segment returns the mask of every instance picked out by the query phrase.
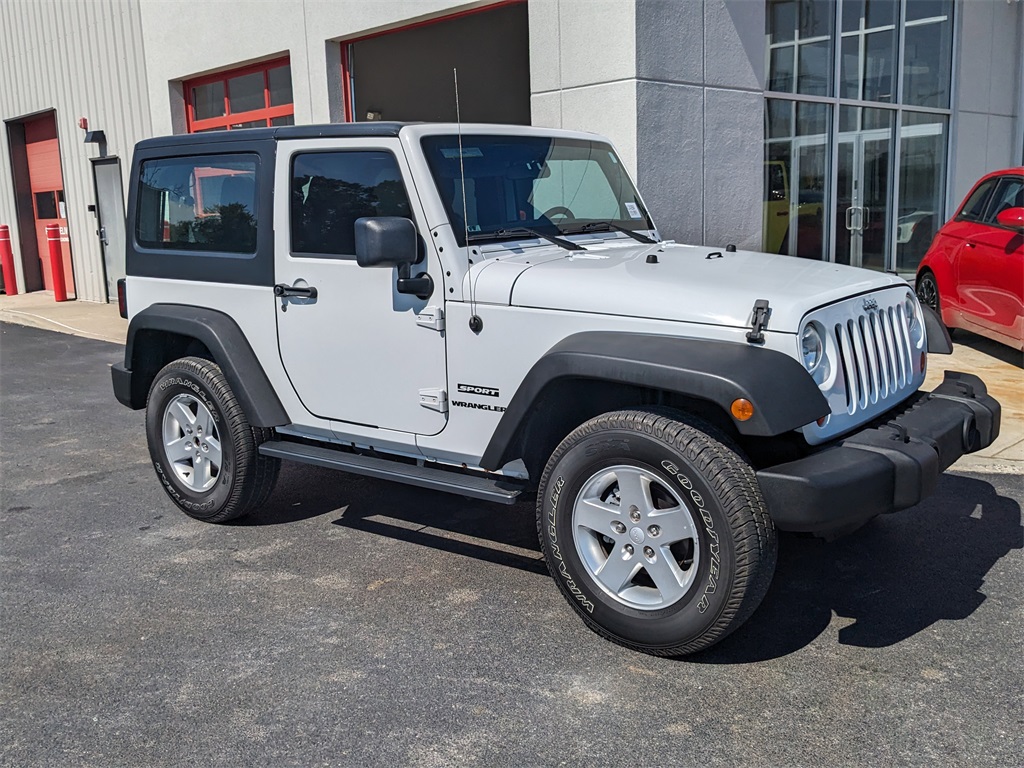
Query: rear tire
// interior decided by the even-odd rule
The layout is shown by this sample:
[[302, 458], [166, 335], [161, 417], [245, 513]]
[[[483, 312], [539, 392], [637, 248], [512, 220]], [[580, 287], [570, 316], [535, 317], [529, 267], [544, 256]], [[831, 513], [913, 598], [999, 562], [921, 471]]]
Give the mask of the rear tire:
[[258, 446], [271, 437], [274, 430], [251, 427], [219, 366], [200, 357], [187, 357], [175, 361], [164, 367], [154, 379], [147, 404], [146, 425], [148, 444], [153, 465], [165, 491], [174, 503], [189, 516], [208, 522], [219, 523], [244, 516], [265, 503], [276, 483], [281, 461], [258, 454]]
[[540, 483], [537, 508], [540, 543], [549, 568], [562, 593], [591, 630], [614, 642], [656, 656], [677, 656], [702, 650], [724, 638], [749, 618], [764, 597], [774, 571], [777, 548], [775, 530], [751, 467], [715, 428], [695, 420], [688, 423], [661, 412], [634, 410], [604, 414], [580, 426], [557, 447], [547, 464]]

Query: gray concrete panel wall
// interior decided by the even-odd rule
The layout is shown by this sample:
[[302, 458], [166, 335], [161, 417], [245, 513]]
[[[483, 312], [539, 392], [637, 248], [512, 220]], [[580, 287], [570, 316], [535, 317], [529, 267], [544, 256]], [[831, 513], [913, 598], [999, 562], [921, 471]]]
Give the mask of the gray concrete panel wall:
[[[77, 297], [88, 301], [106, 301], [106, 285], [101, 248], [95, 233], [96, 217], [86, 209], [95, 199], [90, 159], [100, 156], [96, 145], [84, 145], [84, 132], [76, 125], [80, 117], [88, 118], [91, 130], [103, 130], [107, 139], [107, 154], [121, 158], [125, 182], [133, 145], [151, 134], [138, 0], [96, 0], [87, 3], [56, 0], [6, 0], [0, 3], [0, 118], [7, 121], [55, 109]], [[16, 267], [21, 282], [21, 256], [7, 130], [0, 131], [0, 223], [11, 225]]]
[[643, 116], [637, 150], [637, 164], [642, 170], [641, 194], [659, 226], [661, 235], [691, 243], [703, 242], [704, 234], [704, 164], [705, 158], [704, 89], [698, 86], [659, 82], [640, 81], [637, 88], [637, 113]]
[[760, 250], [762, 242], [763, 184], [763, 120], [764, 98], [760, 92], [708, 88], [705, 92], [704, 175], [703, 242], [711, 245], [722, 246], [731, 242], [741, 248]]
[[641, 80], [637, 110], [637, 182], [665, 236], [685, 242], [760, 248], [762, 227], [763, 105], [765, 42], [764, 30], [765, 0], [637, 0], [637, 73]]
[[960, 203], [980, 176], [997, 169], [1024, 164], [1024, 3], [1001, 0], [966, 0], [958, 5], [960, 10], [955, 100], [953, 116], [955, 134], [949, 202], [952, 208]]

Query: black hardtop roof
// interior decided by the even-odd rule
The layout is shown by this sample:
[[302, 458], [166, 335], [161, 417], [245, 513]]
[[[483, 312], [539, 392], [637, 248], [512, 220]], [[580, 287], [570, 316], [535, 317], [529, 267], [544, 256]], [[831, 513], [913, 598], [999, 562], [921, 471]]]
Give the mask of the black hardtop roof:
[[357, 122], [313, 125], [288, 126], [265, 128], [238, 129], [230, 131], [211, 131], [202, 133], [165, 136], [146, 139], [137, 143], [136, 148], [141, 149], [191, 146], [248, 141], [318, 138], [329, 138], [397, 136], [402, 127], [409, 124], [400, 122]]

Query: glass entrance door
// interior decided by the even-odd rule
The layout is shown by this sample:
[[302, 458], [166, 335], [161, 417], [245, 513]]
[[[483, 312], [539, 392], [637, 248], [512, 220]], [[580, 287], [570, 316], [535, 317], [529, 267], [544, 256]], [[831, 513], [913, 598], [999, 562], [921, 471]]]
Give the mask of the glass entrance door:
[[853, 266], [884, 270], [891, 244], [889, 223], [892, 197], [892, 188], [889, 169], [893, 138], [894, 114], [891, 110], [842, 106], [840, 110], [840, 131], [838, 143], [836, 205], [836, 262]]

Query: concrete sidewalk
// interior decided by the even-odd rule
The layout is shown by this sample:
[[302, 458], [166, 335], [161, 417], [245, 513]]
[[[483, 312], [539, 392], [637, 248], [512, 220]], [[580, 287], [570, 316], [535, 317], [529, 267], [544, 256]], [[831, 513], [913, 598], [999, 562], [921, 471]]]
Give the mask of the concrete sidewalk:
[[[989, 391], [1002, 404], [1002, 422], [1000, 438], [988, 449], [962, 458], [953, 468], [967, 471], [1011, 473], [1024, 476], [1024, 356], [1008, 347], [973, 334], [957, 330], [954, 340], [954, 353], [950, 356], [933, 355], [929, 357], [930, 371], [924, 387], [930, 390], [940, 383], [945, 370], [965, 371], [978, 375], [985, 381]], [[79, 301], [56, 303], [48, 291], [0, 297], [0, 321], [21, 324], [123, 344], [126, 337], [128, 322], [119, 316], [116, 304], [101, 304]]]

